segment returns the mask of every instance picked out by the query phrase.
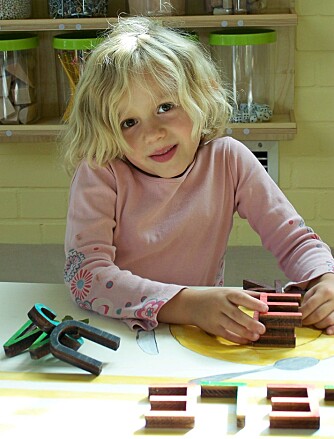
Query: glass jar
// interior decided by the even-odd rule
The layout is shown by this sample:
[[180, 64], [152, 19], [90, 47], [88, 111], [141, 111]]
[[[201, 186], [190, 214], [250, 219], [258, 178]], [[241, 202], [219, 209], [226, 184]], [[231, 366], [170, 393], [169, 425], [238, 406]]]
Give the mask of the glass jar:
[[37, 55], [38, 37], [34, 35], [25, 33], [7, 33], [0, 34], [0, 74], [1, 78], [0, 87], [0, 123], [5, 125], [10, 124], [27, 124], [35, 122], [39, 117], [39, 105]]
[[209, 13], [225, 15], [236, 14], [257, 14], [262, 12], [267, 6], [267, 0], [205, 0], [205, 4], [206, 10]]
[[64, 120], [67, 120], [72, 107], [72, 101], [76, 86], [84, 68], [87, 58], [91, 52], [103, 39], [94, 31], [79, 31], [70, 33], [58, 35], [53, 38], [53, 48], [55, 49], [57, 70], [56, 71], [59, 110]]
[[30, 18], [31, 16], [32, 4], [31, 0], [0, 0], [0, 20], [11, 19], [23, 19]]
[[271, 119], [274, 109], [275, 92], [274, 88], [275, 54], [276, 31], [262, 28], [230, 28], [209, 34], [209, 42], [212, 56], [230, 87], [232, 97], [233, 113], [231, 122], [249, 122], [253, 123], [267, 121]]
[[48, 0], [49, 8], [49, 14], [50, 18], [80, 18], [99, 17], [103, 17], [107, 16], [108, 4], [108, 0]]
[[184, 15], [185, 15], [185, 0], [172, 0], [168, 1], [160, 0], [128, 0], [129, 8], [130, 15], [158, 16]]

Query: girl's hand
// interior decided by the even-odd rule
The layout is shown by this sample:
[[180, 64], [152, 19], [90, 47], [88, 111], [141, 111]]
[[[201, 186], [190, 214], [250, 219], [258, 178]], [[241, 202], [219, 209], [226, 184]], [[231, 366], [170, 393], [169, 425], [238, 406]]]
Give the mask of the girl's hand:
[[207, 332], [239, 344], [245, 344], [257, 340], [265, 331], [265, 326], [238, 308], [242, 306], [253, 311], [266, 312], [269, 306], [252, 296], [258, 296], [258, 293], [252, 293], [239, 289], [225, 288], [212, 288], [199, 290], [190, 288], [184, 289], [162, 307], [158, 315], [158, 320], [167, 323], [174, 323], [195, 325]]
[[303, 300], [300, 310], [303, 316], [303, 325], [313, 325], [319, 329], [324, 329], [328, 335], [334, 335], [334, 273], [327, 273], [322, 276], [310, 282], [311, 286], [306, 293]]

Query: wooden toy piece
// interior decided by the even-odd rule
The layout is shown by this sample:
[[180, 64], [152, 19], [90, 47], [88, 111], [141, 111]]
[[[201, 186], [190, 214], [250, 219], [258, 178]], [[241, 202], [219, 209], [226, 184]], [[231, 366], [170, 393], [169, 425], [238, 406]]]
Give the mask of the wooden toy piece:
[[56, 314], [53, 310], [44, 304], [39, 303], [34, 305], [30, 311], [28, 312], [28, 316], [34, 323], [37, 326], [44, 332], [49, 333], [56, 327], [59, 322], [55, 320]]
[[245, 426], [247, 405], [247, 395], [248, 391], [246, 383], [234, 383], [230, 382], [226, 383], [222, 382], [201, 382], [201, 397], [212, 398], [236, 398], [236, 423], [238, 428], [242, 428]]
[[301, 294], [271, 293], [260, 293], [260, 300], [268, 304], [268, 312], [264, 313], [255, 312], [253, 318], [263, 323], [266, 327], [266, 332], [256, 341], [252, 343], [253, 346], [270, 347], [281, 347], [294, 348], [296, 344], [295, 327], [302, 326], [302, 314], [298, 311], [301, 300]]
[[[50, 334], [43, 332], [37, 340], [30, 346], [29, 351], [30, 355], [32, 359], [39, 359], [51, 353], [50, 342]], [[84, 342], [82, 338], [75, 338], [71, 336], [65, 335], [67, 336], [62, 337], [62, 343], [69, 348], [73, 349], [77, 351], [81, 347]]]
[[83, 322], [72, 320], [67, 320], [60, 323], [56, 328], [52, 330], [50, 337], [50, 349], [52, 354], [56, 357], [66, 362], [89, 372], [95, 375], [100, 375], [102, 368], [102, 362], [94, 359], [86, 355], [77, 352], [72, 348], [65, 346], [62, 339], [65, 335], [78, 337], [78, 335], [104, 346], [114, 350], [118, 349], [120, 342], [120, 338], [107, 332], [94, 327]]
[[188, 397], [183, 395], [151, 395], [149, 398], [151, 409], [152, 410], [178, 411], [186, 411], [190, 401]]
[[194, 427], [195, 422], [195, 418], [194, 414], [187, 411], [151, 411], [145, 415], [146, 424], [146, 428], [175, 428], [190, 429]]
[[187, 384], [170, 384], [154, 385], [149, 387], [149, 399], [151, 406], [150, 412], [145, 415], [146, 425], [147, 428], [193, 428], [195, 420], [193, 409], [196, 400], [195, 395], [195, 390], [197, 386], [193, 384], [185, 383]]
[[8, 341], [3, 345], [6, 357], [13, 357], [19, 354], [29, 348], [38, 338], [43, 332], [29, 319], [19, 330], [14, 333]]
[[38, 106], [36, 103], [28, 106], [21, 107], [18, 114], [19, 122], [23, 124], [27, 124], [30, 123], [36, 119], [38, 115]]
[[270, 428], [291, 428], [314, 429], [318, 429], [320, 426], [319, 403], [316, 397], [313, 386], [291, 385], [285, 385], [271, 384], [267, 386], [267, 398], [271, 399], [272, 407], [272, 411], [269, 416], [270, 424]]
[[302, 326], [302, 313], [298, 312], [269, 312], [265, 313], [259, 313], [259, 321], [263, 323], [267, 328], [267, 326], [274, 327], [283, 327], [285, 328]]
[[149, 396], [154, 395], [188, 395], [189, 391], [189, 389], [194, 388], [194, 386], [190, 384], [158, 384], [160, 385], [155, 385], [149, 386]]
[[334, 386], [332, 385], [327, 385], [324, 387], [325, 391], [325, 395], [324, 399], [327, 401], [334, 401]]
[[276, 289], [269, 285], [261, 283], [259, 283], [253, 280], [248, 279], [244, 279], [243, 282], [243, 289], [245, 290], [262, 292], [261, 291], [276, 293]]

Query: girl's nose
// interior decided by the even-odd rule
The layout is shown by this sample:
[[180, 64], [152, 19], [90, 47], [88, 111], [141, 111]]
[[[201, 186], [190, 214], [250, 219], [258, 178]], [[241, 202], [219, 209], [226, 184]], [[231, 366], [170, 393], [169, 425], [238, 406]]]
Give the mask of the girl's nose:
[[155, 142], [160, 139], [163, 139], [166, 135], [166, 130], [163, 124], [162, 124], [158, 121], [157, 120], [149, 122], [145, 128], [145, 140], [148, 142]]

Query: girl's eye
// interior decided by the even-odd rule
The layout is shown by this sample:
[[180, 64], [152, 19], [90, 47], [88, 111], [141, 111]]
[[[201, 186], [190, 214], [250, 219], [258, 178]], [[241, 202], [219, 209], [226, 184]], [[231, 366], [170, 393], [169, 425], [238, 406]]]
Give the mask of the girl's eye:
[[126, 120], [121, 123], [121, 127], [122, 129], [125, 128], [129, 128], [133, 127], [137, 123], [135, 119], [128, 119]]
[[161, 105], [158, 108], [158, 113], [164, 113], [170, 111], [173, 107], [174, 109], [174, 104], [172, 103], [165, 103]]

